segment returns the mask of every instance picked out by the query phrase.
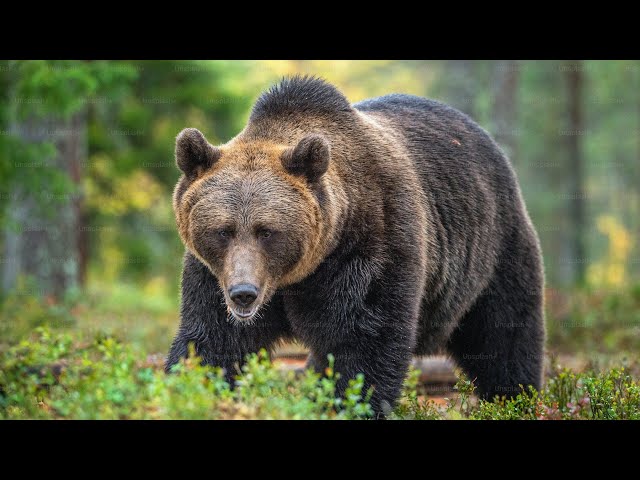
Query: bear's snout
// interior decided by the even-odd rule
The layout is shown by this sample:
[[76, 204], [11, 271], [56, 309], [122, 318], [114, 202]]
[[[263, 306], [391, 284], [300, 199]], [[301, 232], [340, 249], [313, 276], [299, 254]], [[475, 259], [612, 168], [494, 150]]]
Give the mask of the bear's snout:
[[234, 303], [239, 307], [243, 308], [247, 308], [251, 306], [257, 298], [258, 294], [258, 288], [251, 284], [245, 283], [241, 284], [232, 286], [229, 290], [229, 296]]

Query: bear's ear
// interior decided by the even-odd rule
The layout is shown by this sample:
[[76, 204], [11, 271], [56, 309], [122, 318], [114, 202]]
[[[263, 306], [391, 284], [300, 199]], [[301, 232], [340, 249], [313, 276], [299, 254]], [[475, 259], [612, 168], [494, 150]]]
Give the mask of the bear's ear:
[[287, 149], [283, 153], [281, 158], [282, 164], [287, 171], [294, 175], [303, 176], [310, 182], [317, 181], [328, 169], [330, 157], [330, 144], [324, 136], [314, 133], [303, 137], [295, 147]]
[[177, 165], [187, 176], [192, 178], [197, 176], [203, 171], [212, 166], [221, 154], [220, 150], [208, 143], [204, 136], [198, 129], [192, 128], [186, 128], [179, 133], [176, 139], [176, 147], [175, 152]]

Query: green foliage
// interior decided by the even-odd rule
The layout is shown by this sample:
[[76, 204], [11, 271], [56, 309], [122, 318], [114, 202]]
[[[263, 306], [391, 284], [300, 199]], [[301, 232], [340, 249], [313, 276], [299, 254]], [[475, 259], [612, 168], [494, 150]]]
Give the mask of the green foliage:
[[55, 303], [34, 294], [37, 290], [37, 286], [32, 279], [21, 277], [16, 288], [9, 293], [0, 304], [0, 349], [6, 346], [5, 342], [12, 343], [26, 335], [38, 326], [45, 326], [53, 328], [76, 326], [76, 319], [71, 312], [69, 302]]
[[569, 292], [553, 291], [547, 296], [547, 327], [548, 343], [558, 349], [576, 351], [614, 353], [628, 352], [632, 356], [640, 350], [640, 283], [625, 288], [602, 290], [591, 289], [573, 290]]
[[40, 326], [29, 338], [10, 348], [0, 356], [0, 418], [149, 419], [238, 419], [247, 418], [270, 419], [350, 419], [371, 417], [372, 411], [363, 392], [363, 377], [350, 380], [344, 399], [336, 399], [335, 394], [338, 375], [329, 371], [325, 377], [307, 370], [299, 379], [293, 372], [285, 373], [273, 367], [264, 351], [249, 356], [237, 379], [237, 387], [231, 390], [220, 369], [200, 365], [197, 358], [192, 357], [175, 366], [172, 375], [166, 375], [158, 358], [150, 357], [146, 359], [135, 348], [112, 337], [99, 335], [92, 339], [77, 338], [68, 333], [54, 333]]
[[420, 398], [418, 390], [419, 385], [420, 371], [412, 366], [411, 366], [405, 381], [402, 396], [393, 414], [389, 419], [408, 420], [434, 420], [441, 419], [443, 414], [431, 400], [425, 400]]
[[475, 390], [475, 386], [461, 371], [457, 371], [458, 379], [454, 388], [458, 393], [458, 396], [449, 400], [447, 410], [448, 414], [453, 418], [462, 418], [469, 417], [473, 409], [472, 402], [472, 396]]
[[592, 419], [621, 420], [640, 419], [640, 383], [629, 375], [623, 367], [600, 373], [589, 372], [577, 374], [563, 369], [547, 381], [546, 388], [540, 392], [531, 389], [527, 392], [522, 392], [513, 399], [490, 402], [482, 401], [477, 408], [470, 413], [470, 419]]
[[[22, 278], [17, 289], [3, 299], [0, 310], [0, 417], [9, 418], [369, 418], [372, 414], [361, 376], [352, 379], [344, 400], [335, 398], [335, 388], [338, 376], [334, 371], [332, 357], [323, 377], [309, 370], [300, 375], [275, 369], [263, 351], [251, 356], [240, 371], [236, 388], [232, 392], [217, 369], [201, 366], [193, 358], [178, 364], [174, 376], [162, 373], [162, 356], [151, 352], [166, 352], [175, 328], [177, 304], [162, 304], [163, 293], [156, 297], [127, 284], [117, 288], [107, 285], [83, 295], [72, 295], [60, 302], [36, 296], [36, 285]], [[640, 417], [640, 387], [637, 367], [632, 362], [627, 367], [610, 369], [590, 364], [586, 373], [576, 373], [556, 366], [542, 391], [520, 392], [512, 399], [493, 402], [477, 401], [473, 383], [458, 372], [459, 380], [449, 400], [439, 404], [420, 392], [419, 371], [412, 368], [408, 373], [403, 394], [390, 419], [634, 419]], [[626, 292], [614, 292], [599, 299], [591, 298], [591, 310], [622, 315], [640, 298], [637, 287]], [[562, 343], [551, 327], [551, 339], [558, 345], [575, 348], [591, 342], [588, 328], [572, 343]], [[556, 305], [551, 301], [548, 325], [559, 322], [553, 315], [568, 311], [565, 304]], [[586, 317], [590, 310], [576, 305], [575, 318]], [[617, 339], [623, 342], [616, 350], [622, 350], [627, 337], [618, 334]], [[596, 323], [590, 325], [591, 331], [601, 331]]]
[[[220, 369], [201, 365], [194, 355], [175, 366], [170, 376], [162, 371], [162, 359], [156, 355], [146, 356], [136, 347], [104, 334], [97, 334], [92, 338], [38, 327], [30, 336], [0, 354], [0, 418], [149, 419], [251, 419], [360, 419], [373, 417], [368, 399], [371, 392], [363, 392], [364, 378], [360, 375], [350, 381], [344, 398], [336, 398], [336, 384], [339, 378], [331, 365], [322, 376], [310, 370], [301, 374], [277, 369], [270, 361], [265, 351], [250, 355], [237, 376], [236, 388], [231, 390]], [[640, 383], [623, 368], [615, 368], [605, 372], [574, 373], [566, 369], [555, 372], [542, 391], [521, 392], [511, 399], [502, 398], [492, 402], [475, 399], [473, 383], [462, 376], [456, 386], [457, 393], [443, 409], [418, 394], [418, 370], [409, 371], [401, 401], [389, 418], [419, 420], [458, 419], [640, 419]]]
[[17, 116], [23, 118], [33, 115], [43, 116], [48, 115], [58, 115], [67, 118], [87, 105], [96, 95], [107, 94], [115, 99], [120, 91], [123, 84], [133, 81], [137, 76], [135, 68], [125, 62], [115, 61], [66, 61], [34, 60], [9, 62], [8, 69], [14, 82], [14, 94], [19, 101], [14, 102], [17, 106]]
[[[16, 197], [23, 202], [27, 199], [33, 199], [51, 214], [55, 211], [55, 203], [68, 194], [73, 193], [73, 185], [66, 172], [61, 171], [59, 167], [50, 163], [56, 152], [56, 137], [59, 133], [57, 127], [49, 128], [51, 120], [66, 122], [75, 113], [85, 110], [95, 101], [96, 97], [108, 98], [113, 102], [117, 102], [123, 91], [122, 87], [135, 79], [136, 71], [124, 62], [102, 61], [35, 61], [0, 61], [0, 82], [3, 86], [0, 95], [0, 149], [9, 161], [0, 162], [0, 226], [15, 228], [20, 226], [7, 225], [6, 208], [11, 198]], [[34, 122], [39, 126], [36, 135], [40, 140], [26, 141], [22, 136], [25, 123]], [[63, 122], [54, 125], [65, 125], [63, 129], [71, 127]]]
[[594, 372], [575, 373], [566, 369], [558, 370], [547, 380], [545, 388], [540, 391], [530, 388], [528, 392], [521, 391], [513, 398], [508, 399], [504, 397], [490, 401], [478, 400], [473, 396], [474, 388], [472, 382], [461, 376], [456, 386], [459, 395], [450, 398], [445, 409], [438, 409], [432, 401], [416, 401], [415, 391], [408, 387], [396, 411], [396, 418], [405, 419], [419, 419], [522, 420], [621, 420], [640, 419], [640, 382], [632, 377], [624, 368], [615, 368], [608, 371], [598, 373]]

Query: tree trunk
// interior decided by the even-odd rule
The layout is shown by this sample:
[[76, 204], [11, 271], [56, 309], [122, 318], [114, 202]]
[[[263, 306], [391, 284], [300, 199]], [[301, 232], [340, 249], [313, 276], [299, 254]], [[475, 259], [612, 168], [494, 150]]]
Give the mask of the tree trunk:
[[515, 60], [495, 61], [494, 68], [494, 89], [492, 114], [494, 125], [494, 137], [509, 157], [513, 160], [516, 156], [516, 151], [518, 140], [517, 117], [517, 93], [519, 78], [519, 73], [520, 63]]
[[5, 291], [14, 288], [20, 273], [34, 278], [37, 285], [37, 294], [61, 298], [68, 288], [79, 284], [86, 264], [85, 232], [80, 223], [82, 216], [82, 206], [79, 194], [82, 166], [86, 160], [87, 152], [86, 117], [85, 112], [79, 112], [67, 121], [55, 118], [31, 119], [20, 124], [15, 129], [25, 143], [53, 142], [56, 148], [55, 157], [48, 159], [36, 159], [18, 167], [27, 169], [40, 168], [45, 164], [62, 171], [73, 181], [77, 191], [63, 194], [48, 189], [31, 195], [17, 189], [12, 192], [9, 213], [11, 219], [19, 228], [5, 231], [4, 258], [8, 260], [2, 264], [2, 286]]
[[84, 208], [82, 187], [82, 181], [83, 167], [86, 163], [88, 159], [87, 114], [86, 110], [82, 110], [71, 118], [71, 135], [67, 141], [67, 166], [70, 177], [74, 184], [76, 189], [76, 195], [73, 196], [72, 203], [75, 227], [75, 240], [74, 244], [77, 252], [77, 272], [76, 281], [80, 286], [85, 284], [89, 252], [88, 247], [87, 216]]
[[570, 170], [570, 203], [569, 212], [572, 226], [571, 237], [572, 248], [575, 259], [575, 282], [583, 285], [585, 278], [586, 259], [585, 236], [585, 194], [584, 181], [585, 177], [582, 148], [582, 138], [584, 134], [584, 124], [582, 95], [584, 82], [583, 65], [582, 60], [565, 64], [566, 78], [568, 93], [568, 129], [565, 133], [567, 140], [568, 154]]

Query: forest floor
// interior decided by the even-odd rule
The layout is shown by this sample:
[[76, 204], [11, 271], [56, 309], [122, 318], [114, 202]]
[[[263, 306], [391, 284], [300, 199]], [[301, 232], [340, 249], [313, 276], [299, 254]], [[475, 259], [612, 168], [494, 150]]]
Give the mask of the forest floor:
[[[264, 353], [252, 356], [239, 374], [236, 388], [231, 390], [218, 369], [202, 367], [190, 360], [178, 366], [176, 375], [165, 376], [162, 369], [163, 358], [175, 329], [177, 305], [163, 297], [143, 296], [123, 284], [107, 294], [93, 291], [61, 303], [47, 299], [41, 300], [19, 291], [2, 300], [0, 308], [0, 418], [289, 418], [330, 419], [370, 418], [371, 412], [361, 378], [353, 379], [345, 399], [335, 399], [336, 372], [329, 368], [322, 377], [311, 372], [296, 374], [293, 370], [303, 368], [306, 351], [300, 345], [287, 345], [277, 351], [272, 363]], [[484, 402], [475, 398], [473, 384], [445, 357], [416, 358], [397, 408], [386, 416], [399, 419], [617, 419], [640, 418], [640, 287], [617, 291], [547, 292], [547, 356], [545, 369], [546, 385], [542, 391], [521, 392], [515, 399]]]

